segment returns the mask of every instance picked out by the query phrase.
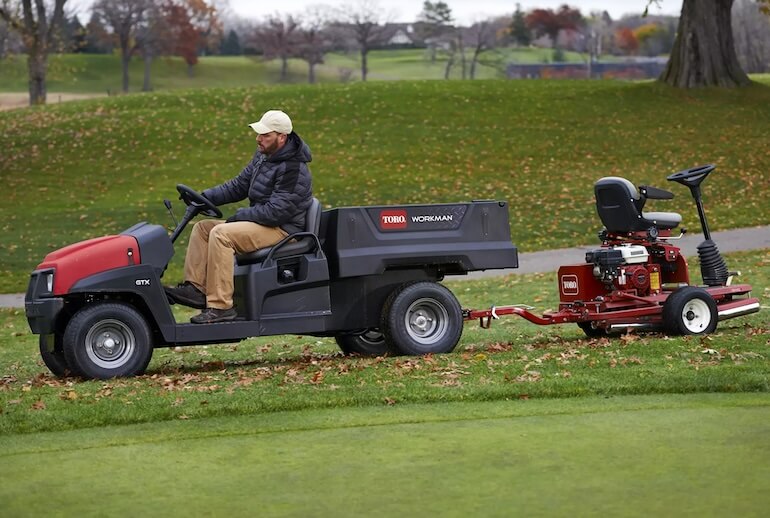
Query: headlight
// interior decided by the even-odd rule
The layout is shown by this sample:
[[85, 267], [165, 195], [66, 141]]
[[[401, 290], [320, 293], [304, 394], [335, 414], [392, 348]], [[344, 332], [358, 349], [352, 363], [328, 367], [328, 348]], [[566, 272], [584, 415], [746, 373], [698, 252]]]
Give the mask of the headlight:
[[46, 281], [46, 286], [48, 294], [53, 292], [53, 287], [54, 275], [53, 273], [49, 273], [45, 275]]

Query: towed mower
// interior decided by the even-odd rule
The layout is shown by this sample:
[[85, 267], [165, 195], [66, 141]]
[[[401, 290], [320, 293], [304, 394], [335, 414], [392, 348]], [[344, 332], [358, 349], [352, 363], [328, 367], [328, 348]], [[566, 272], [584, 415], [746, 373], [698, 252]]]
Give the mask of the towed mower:
[[684, 235], [672, 236], [672, 232], [682, 221], [681, 215], [670, 212], [643, 212], [647, 199], [673, 199], [673, 193], [649, 186], [637, 187], [628, 180], [618, 177], [601, 178], [594, 186], [597, 212], [604, 226], [599, 235], [602, 242], [601, 248], [587, 252], [584, 263], [561, 266], [557, 274], [560, 298], [559, 310], [535, 316], [526, 306], [493, 307], [487, 310], [467, 310], [466, 319], [478, 319], [483, 327], [489, 327], [493, 319], [503, 315], [515, 314], [539, 325], [575, 323], [590, 337], [601, 336], [611, 332], [630, 328], [663, 331], [677, 335], [695, 335], [713, 333], [719, 321], [760, 311], [759, 299], [750, 297], [751, 285], [732, 285], [734, 273], [730, 272], [711, 237], [703, 206], [700, 185], [714, 169], [715, 165], [706, 165], [680, 171], [668, 176], [668, 180], [687, 186], [694, 198], [705, 240], [697, 247], [704, 286], [691, 286], [687, 260], [673, 243]]
[[709, 234], [698, 187], [715, 166], [706, 166], [676, 173], [668, 178], [689, 186], [695, 198], [706, 240], [699, 248], [705, 288], [691, 286], [686, 261], [672, 242], [671, 232], [681, 221], [679, 214], [641, 212], [646, 200], [672, 198], [672, 193], [650, 187], [637, 188], [625, 179], [612, 177], [599, 180], [595, 186], [598, 213], [606, 228], [602, 233], [603, 247], [588, 253], [586, 263], [559, 268], [560, 308], [539, 317], [520, 305], [478, 310], [463, 310], [452, 292], [439, 282], [447, 276], [464, 275], [472, 271], [518, 267], [517, 249], [511, 242], [507, 203], [499, 201], [422, 205], [347, 207], [324, 210], [316, 199], [306, 213], [306, 228], [269, 248], [235, 256], [234, 299], [238, 317], [232, 321], [208, 324], [177, 323], [160, 280], [174, 253], [173, 244], [191, 220], [199, 214], [220, 218], [223, 213], [201, 194], [181, 184], [176, 187], [189, 209], [170, 235], [163, 226], [142, 222], [118, 234], [80, 242], [50, 253], [32, 274], [25, 298], [26, 315], [32, 332], [40, 335], [40, 352], [45, 365], [57, 376], [73, 375], [101, 379], [142, 374], [155, 348], [235, 342], [251, 337], [287, 334], [334, 337], [343, 352], [366, 355], [443, 353], [453, 351], [460, 338], [465, 320], [478, 320], [486, 328], [500, 315], [517, 314], [537, 324], [577, 323], [590, 336], [628, 327], [664, 328], [676, 334], [702, 334], [715, 331], [717, 320], [759, 311], [759, 299], [750, 298], [750, 285], [730, 286], [731, 276]]

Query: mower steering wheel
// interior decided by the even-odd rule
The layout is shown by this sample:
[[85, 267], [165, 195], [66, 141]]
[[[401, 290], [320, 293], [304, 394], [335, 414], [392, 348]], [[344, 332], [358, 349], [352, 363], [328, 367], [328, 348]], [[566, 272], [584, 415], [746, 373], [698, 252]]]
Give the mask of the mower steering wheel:
[[691, 187], [699, 185], [706, 177], [710, 173], [717, 167], [713, 164], [708, 164], [679, 171], [668, 176], [666, 180], [676, 182]]
[[192, 206], [200, 210], [198, 211], [207, 216], [215, 218], [222, 218], [223, 214], [219, 208], [197, 191], [183, 184], [177, 184], [176, 187], [180, 195], [180, 199], [188, 206]]

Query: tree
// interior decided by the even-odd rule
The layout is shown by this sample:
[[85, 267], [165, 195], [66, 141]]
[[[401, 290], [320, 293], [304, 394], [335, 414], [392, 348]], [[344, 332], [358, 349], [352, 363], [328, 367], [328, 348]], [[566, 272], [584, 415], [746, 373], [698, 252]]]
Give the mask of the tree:
[[760, 15], [760, 5], [750, 0], [736, 0], [732, 13], [733, 17], [733, 33], [735, 37], [735, 46], [739, 61], [744, 70], [749, 73], [764, 73], [770, 71], [770, 18]]
[[315, 69], [316, 65], [324, 63], [324, 56], [331, 46], [330, 38], [325, 29], [328, 24], [327, 15], [328, 9], [321, 6], [311, 6], [306, 13], [301, 24], [298, 35], [299, 37], [299, 49], [298, 56], [308, 63], [308, 83], [315, 83]]
[[470, 79], [475, 79], [477, 65], [482, 52], [494, 48], [496, 41], [496, 34], [495, 29], [490, 21], [486, 20], [475, 23], [465, 31], [466, 35], [465, 40], [468, 41], [472, 49], [472, 54], [470, 68]]
[[647, 23], [633, 30], [634, 35], [639, 45], [639, 49], [641, 54], [649, 56], [656, 56], [671, 51], [665, 47], [668, 39], [668, 35], [666, 27], [656, 23]]
[[198, 62], [198, 56], [211, 48], [216, 48], [221, 38], [222, 26], [217, 14], [216, 8], [201, 0], [166, 0], [164, 8], [166, 13], [165, 21], [169, 31], [170, 45], [173, 53], [183, 58], [187, 65], [187, 71], [189, 78], [194, 75], [194, 67]]
[[741, 67], [735, 49], [731, 19], [733, 0], [683, 0], [676, 39], [665, 70], [659, 77], [659, 81], [678, 88], [688, 88], [708, 86], [731, 87], [750, 85], [750, 80]]
[[635, 55], [639, 47], [639, 44], [634, 33], [634, 31], [627, 27], [621, 27], [615, 31], [615, 37], [616, 45], [623, 53], [631, 55]]
[[510, 25], [510, 35], [514, 43], [519, 46], [528, 46], [532, 40], [532, 35], [530, 30], [527, 25], [524, 13], [521, 9], [521, 5], [517, 2], [516, 6], [516, 10], [513, 15]]
[[556, 47], [558, 35], [560, 31], [569, 29], [576, 30], [582, 23], [582, 16], [579, 10], [573, 9], [566, 5], [562, 5], [556, 12], [550, 9], [535, 9], [528, 14], [525, 19], [528, 28], [539, 37], [545, 35], [550, 38], [554, 46]]
[[435, 63], [436, 57], [436, 52], [439, 41], [451, 31], [453, 19], [451, 9], [445, 2], [433, 2], [426, 0], [423, 4], [422, 12], [418, 15], [417, 30], [418, 34], [428, 45], [431, 50], [431, 61]]
[[264, 58], [269, 60], [274, 59], [281, 59], [281, 70], [280, 81], [286, 81], [288, 78], [288, 59], [298, 54], [298, 34], [299, 24], [297, 19], [291, 15], [287, 15], [283, 16], [276, 14], [269, 17], [266, 22], [258, 27], [255, 36], [259, 47], [262, 49]]
[[366, 82], [369, 71], [367, 58], [369, 51], [375, 46], [382, 42], [386, 18], [377, 0], [359, 0], [354, 4], [347, 4], [339, 10], [339, 26], [351, 35], [359, 51], [361, 62], [361, 80]]
[[142, 91], [147, 92], [152, 90], [151, 77], [151, 67], [154, 57], [162, 55], [168, 52], [172, 45], [171, 27], [166, 15], [167, 5], [162, 4], [160, 0], [147, 0], [143, 18], [137, 25], [135, 36], [136, 42], [135, 46], [137, 51], [141, 53], [144, 66], [143, 82]]
[[104, 54], [111, 53], [113, 49], [112, 39], [101, 19], [98, 13], [93, 11], [85, 28], [86, 34], [85, 45], [81, 52], [87, 53]]
[[20, 34], [24, 43], [27, 55], [30, 105], [45, 104], [47, 93], [46, 79], [48, 67], [48, 56], [55, 46], [54, 36], [64, 17], [64, 6], [67, 0], [55, 0], [52, 5], [48, 4], [43, 0], [34, 0], [34, 8], [32, 0], [23, 0], [19, 3], [5, 0], [0, 4], [0, 18], [12, 29]]
[[103, 24], [111, 29], [121, 51], [122, 83], [122, 92], [129, 92], [129, 64], [131, 57], [139, 48], [137, 41], [137, 32], [144, 19], [148, 4], [148, 0], [97, 0], [93, 7], [93, 12], [99, 16]]
[[242, 50], [239, 37], [235, 30], [231, 29], [228, 34], [226, 38], [222, 40], [222, 43], [220, 49], [220, 54], [227, 56], [233, 56], [242, 55]]

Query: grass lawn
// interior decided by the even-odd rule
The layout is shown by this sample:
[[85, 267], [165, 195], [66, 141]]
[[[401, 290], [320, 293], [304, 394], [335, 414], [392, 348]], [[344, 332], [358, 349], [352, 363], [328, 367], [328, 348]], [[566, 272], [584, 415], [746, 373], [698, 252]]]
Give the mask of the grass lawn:
[[463, 403], [335, 409], [96, 428], [85, 430], [0, 437], [0, 500], [7, 516], [161, 514], [165, 516], [206, 515], [312, 516], [413, 515], [420, 513], [443, 516], [596, 515], [647, 516], [651, 515], [762, 516], [770, 502], [765, 483], [770, 474], [767, 438], [770, 400], [759, 394], [704, 394]]
[[[703, 392], [767, 392], [770, 388], [770, 328], [766, 311], [770, 301], [770, 254], [762, 251], [729, 255], [728, 267], [742, 272], [741, 282], [751, 283], [764, 308], [761, 312], [721, 323], [716, 334], [700, 338], [672, 338], [657, 334], [623, 335], [610, 339], [587, 339], [576, 325], [539, 327], [515, 316], [502, 318], [486, 331], [473, 322], [467, 323], [460, 343], [453, 354], [418, 357], [363, 358], [342, 356], [332, 339], [286, 336], [256, 338], [229, 345], [156, 350], [145, 377], [86, 382], [51, 377], [39, 358], [36, 335], [30, 334], [22, 310], [0, 311], [0, 434], [30, 433], [149, 422], [344, 407], [403, 405], [439, 402], [455, 402]], [[464, 308], [486, 308], [492, 305], [529, 303], [540, 313], [558, 304], [555, 273], [447, 282]], [[194, 310], [176, 310], [177, 321], [187, 320]]]
[[[600, 225], [594, 211], [592, 183], [602, 176], [623, 175], [638, 183], [670, 188], [678, 197], [672, 202], [654, 202], [654, 209], [680, 211], [688, 228], [699, 229], [690, 194], [680, 186], [665, 182], [666, 175], [683, 168], [714, 161], [718, 166], [703, 190], [712, 230], [768, 224], [770, 217], [765, 195], [770, 187], [770, 161], [765, 140], [770, 131], [770, 87], [759, 85], [737, 90], [674, 90], [652, 83], [635, 84], [606, 81], [400, 81], [330, 85], [257, 86], [249, 88], [186, 90], [94, 100], [0, 113], [0, 180], [7, 189], [0, 202], [0, 292], [24, 291], [28, 275], [49, 251], [78, 240], [118, 232], [142, 220], [171, 224], [161, 200], [175, 197], [176, 182], [202, 189], [234, 176], [253, 153], [254, 139], [246, 125], [267, 108], [281, 107], [293, 115], [297, 130], [313, 148], [314, 192], [326, 207], [349, 205], [448, 202], [489, 198], [509, 200], [513, 241], [524, 251], [591, 243]], [[168, 271], [171, 281], [180, 277], [181, 253]]]

